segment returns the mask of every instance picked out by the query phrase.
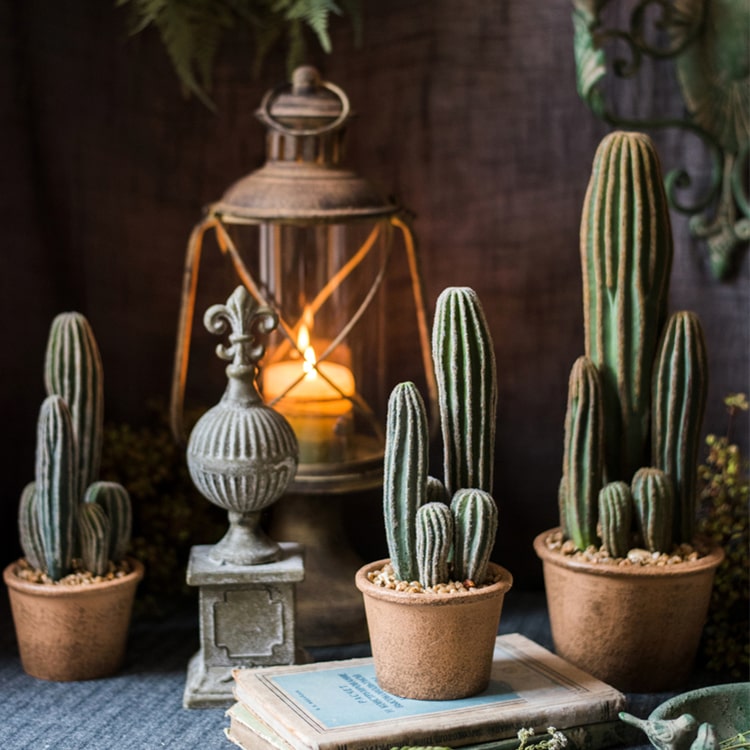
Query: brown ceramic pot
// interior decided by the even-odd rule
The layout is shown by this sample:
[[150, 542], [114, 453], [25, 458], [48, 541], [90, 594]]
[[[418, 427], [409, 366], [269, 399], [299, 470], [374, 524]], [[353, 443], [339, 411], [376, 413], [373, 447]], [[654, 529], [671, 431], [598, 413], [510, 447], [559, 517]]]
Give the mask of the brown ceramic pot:
[[401, 697], [424, 700], [452, 700], [476, 694], [485, 689], [489, 682], [494, 648], [504, 597], [512, 585], [512, 575], [500, 566], [490, 563], [491, 574], [503, 576], [492, 585], [458, 594], [406, 593], [378, 587], [368, 580], [368, 573], [383, 567], [389, 560], [381, 560], [364, 566], [356, 573], [355, 583], [363, 595], [377, 682], [383, 690]]
[[690, 675], [708, 610], [715, 571], [725, 555], [718, 547], [699, 560], [666, 567], [647, 566], [626, 568], [574, 560], [548, 547], [546, 541], [554, 529], [537, 535], [533, 547], [543, 563], [545, 586], [553, 641], [557, 654], [598, 678], [626, 692], [654, 692], [675, 689], [684, 683]]
[[3, 578], [8, 588], [12, 612], [23, 669], [31, 676], [46, 680], [65, 681], [94, 679], [111, 675], [119, 669], [123, 661], [135, 590], [144, 573], [143, 564], [131, 558], [132, 572], [121, 578], [103, 582], [77, 586], [66, 586], [33, 583], [22, 580], [15, 574], [16, 562], [5, 567]]

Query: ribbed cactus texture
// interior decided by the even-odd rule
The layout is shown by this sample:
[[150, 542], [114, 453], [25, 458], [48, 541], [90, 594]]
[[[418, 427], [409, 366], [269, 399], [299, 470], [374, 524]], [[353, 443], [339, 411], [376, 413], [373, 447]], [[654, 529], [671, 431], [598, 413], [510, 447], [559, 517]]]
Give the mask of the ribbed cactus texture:
[[83, 503], [79, 509], [78, 520], [78, 526], [81, 556], [84, 568], [99, 577], [107, 573], [109, 556], [110, 528], [111, 524], [103, 507], [95, 503]]
[[[114, 483], [94, 481], [99, 469], [102, 437], [102, 368], [98, 347], [89, 324], [79, 312], [58, 314], [51, 326], [45, 354], [44, 379], [48, 395], [42, 405], [38, 419], [35, 480], [24, 489], [19, 506], [18, 523], [22, 548], [29, 564], [44, 571], [51, 579], [58, 580], [72, 571], [72, 557], [80, 555], [88, 569], [98, 575], [106, 571], [108, 558], [118, 563], [125, 555], [131, 532], [132, 516], [129, 496], [123, 487]], [[97, 504], [97, 511], [83, 506]]]
[[399, 579], [409, 581], [418, 579], [418, 572], [416, 561], [416, 513], [425, 501], [428, 471], [428, 432], [426, 412], [422, 398], [414, 384], [410, 382], [397, 384], [390, 396], [387, 411], [384, 468], [383, 502], [387, 543], [394, 572]]
[[106, 541], [106, 547], [107, 559], [118, 562], [124, 558], [127, 552], [132, 530], [132, 509], [129, 493], [122, 485], [114, 482], [99, 481], [93, 483], [87, 488], [84, 498], [84, 505], [95, 504], [100, 505], [108, 520], [108, 537]]
[[103, 382], [101, 357], [92, 329], [84, 316], [77, 312], [68, 312], [57, 315], [51, 325], [47, 343], [44, 368], [44, 381], [48, 395], [56, 394], [62, 397], [70, 410], [77, 447], [76, 486], [75, 492], [78, 498], [82, 498], [85, 488], [98, 477], [101, 456], [103, 425]]
[[445, 484], [451, 497], [460, 488], [476, 488], [491, 492], [493, 479], [497, 392], [496, 367], [493, 344], [479, 298], [472, 289], [464, 287], [449, 287], [442, 292], [437, 301], [432, 337], [432, 353], [436, 376], [444, 450], [444, 474]]
[[426, 502], [441, 502], [446, 504], [450, 504], [450, 497], [445, 486], [441, 480], [432, 476], [428, 476], [426, 488]]
[[636, 472], [633, 478], [631, 487], [637, 524], [645, 547], [651, 551], [669, 551], [672, 546], [672, 521], [674, 509], [674, 493], [671, 479], [660, 469], [652, 467], [643, 467]]
[[18, 520], [20, 542], [24, 555], [31, 566], [37, 569], [43, 568], [44, 554], [42, 542], [40, 538], [35, 505], [36, 499], [35, 482], [30, 482], [23, 488], [19, 505]]
[[673, 255], [671, 227], [658, 157], [650, 137], [639, 133], [615, 132], [604, 138], [597, 151], [585, 200], [581, 225], [581, 257], [583, 277], [586, 355], [600, 368], [605, 414], [606, 480], [630, 480], [635, 471], [648, 460], [648, 445], [651, 374], [658, 338], [666, 320], [668, 287]]
[[76, 495], [75, 468], [77, 464], [77, 452], [70, 412], [65, 402], [59, 395], [47, 396], [42, 405], [38, 422], [35, 479], [37, 526], [43, 549], [43, 566], [52, 580], [56, 580], [66, 575], [71, 569], [74, 551], [76, 514], [78, 499]]
[[598, 495], [601, 488], [604, 450], [603, 441], [603, 420], [601, 386], [598, 369], [588, 357], [579, 357], [572, 367], [569, 379], [567, 409], [566, 408], [562, 477], [559, 490], [559, 498], [562, 522], [565, 533], [580, 550], [597, 542], [597, 523]]
[[435, 586], [450, 579], [449, 556], [453, 542], [454, 522], [450, 507], [440, 502], [432, 502], [425, 504], [418, 509], [416, 520], [416, 552], [418, 572], [417, 580], [421, 582], [423, 586]]
[[601, 490], [598, 499], [600, 532], [603, 545], [612, 557], [625, 557], [631, 546], [631, 533], [633, 518], [633, 499], [629, 485], [621, 480], [606, 484]]
[[701, 428], [705, 410], [708, 379], [708, 367], [704, 335], [698, 318], [692, 313], [682, 311], [672, 315], [660, 343], [653, 379], [652, 434], [652, 463], [668, 474], [673, 481], [675, 493], [674, 540], [678, 542], [690, 542], [695, 532], [697, 467]]
[[484, 581], [498, 525], [497, 505], [490, 494], [481, 490], [471, 489], [458, 490], [451, 502], [451, 509], [454, 520], [454, 550], [453, 561], [455, 578], [462, 581], [469, 580], [476, 583]]

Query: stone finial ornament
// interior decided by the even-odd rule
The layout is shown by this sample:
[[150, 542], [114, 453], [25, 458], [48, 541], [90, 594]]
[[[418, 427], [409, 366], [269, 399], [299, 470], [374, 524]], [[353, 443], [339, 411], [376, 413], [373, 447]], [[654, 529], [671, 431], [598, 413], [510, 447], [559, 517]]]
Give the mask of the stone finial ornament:
[[230, 362], [226, 369], [228, 383], [221, 401], [201, 417], [191, 432], [187, 449], [187, 459], [190, 475], [198, 490], [210, 501], [228, 511], [230, 526], [226, 534], [212, 549], [209, 555], [214, 562], [238, 565], [255, 565], [279, 560], [281, 548], [259, 528], [260, 513], [280, 497], [294, 477], [297, 468], [298, 446], [293, 430], [283, 416], [263, 403], [255, 384], [258, 363], [266, 350], [260, 338], [274, 330], [278, 322], [276, 315], [269, 309], [259, 307], [244, 286], [238, 286], [225, 303], [209, 307], [204, 316], [204, 324], [210, 332], [221, 336], [230, 328], [229, 345], [217, 345], [217, 356]]

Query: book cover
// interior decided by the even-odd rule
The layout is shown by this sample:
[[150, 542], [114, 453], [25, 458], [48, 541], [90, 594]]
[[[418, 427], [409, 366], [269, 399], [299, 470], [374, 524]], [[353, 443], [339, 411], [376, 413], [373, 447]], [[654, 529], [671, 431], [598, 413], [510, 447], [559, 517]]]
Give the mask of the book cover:
[[576, 668], [524, 636], [512, 634], [497, 637], [490, 687], [479, 695], [455, 701], [421, 701], [405, 699], [386, 693], [377, 685], [372, 658], [310, 664], [234, 670], [235, 696], [271, 733], [296, 750], [376, 750], [401, 745], [447, 745], [458, 747], [513, 737], [520, 727], [531, 727], [542, 730], [551, 725], [561, 729], [614, 720], [626, 702], [620, 692]]

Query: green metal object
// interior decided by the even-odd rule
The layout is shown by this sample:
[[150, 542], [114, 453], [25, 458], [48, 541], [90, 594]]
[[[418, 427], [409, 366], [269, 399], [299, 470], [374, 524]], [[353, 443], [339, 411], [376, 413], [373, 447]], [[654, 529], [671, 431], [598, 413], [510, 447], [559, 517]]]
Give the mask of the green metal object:
[[[703, 193], [690, 202], [681, 199], [677, 193], [693, 186], [693, 179], [684, 167], [668, 172], [665, 182], [671, 208], [690, 217], [690, 230], [694, 237], [707, 240], [710, 268], [717, 279], [726, 279], [733, 270], [737, 250], [750, 239], [750, 200], [748, 196], [747, 170], [750, 147], [750, 6], [745, 0], [643, 0], [634, 4], [625, 28], [612, 19], [619, 3], [610, 0], [573, 0], [574, 45], [578, 93], [597, 117], [614, 126], [638, 129], [679, 128], [697, 137], [704, 143], [712, 163], [711, 181]], [[673, 66], [687, 111], [663, 117], [647, 117], [619, 112], [608, 103], [605, 91], [608, 78], [635, 79], [651, 63]], [[612, 57], [610, 74], [607, 55]]]

